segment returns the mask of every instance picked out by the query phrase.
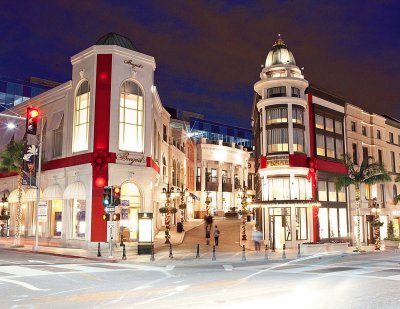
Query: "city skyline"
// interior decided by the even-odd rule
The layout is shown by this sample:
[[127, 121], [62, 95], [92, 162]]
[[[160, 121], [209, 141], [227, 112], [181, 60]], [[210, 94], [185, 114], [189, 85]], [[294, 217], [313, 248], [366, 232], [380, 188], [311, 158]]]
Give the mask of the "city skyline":
[[[310, 1], [295, 4], [291, 3], [270, 1], [266, 4], [256, 1], [244, 2], [238, 1], [213, 3], [205, 1], [169, 5], [156, 1], [149, 3], [135, 2], [135, 6], [118, 2], [87, 2], [79, 5], [63, 1], [55, 3], [45, 1], [40, 3], [6, 3], [0, 15], [4, 41], [9, 43], [2, 46], [0, 60], [3, 64], [0, 76], [22, 79], [32, 75], [64, 83], [71, 74], [70, 56], [92, 45], [95, 41], [108, 32], [115, 32], [130, 38], [140, 52], [154, 56], [157, 64], [155, 84], [165, 105], [205, 114], [211, 120], [249, 128], [253, 91], [253, 83], [257, 80], [266, 56], [279, 32], [293, 53], [298, 67], [304, 67], [303, 74], [311, 83], [345, 98], [350, 103], [379, 114], [387, 114], [397, 117], [400, 113], [397, 103], [396, 82], [399, 78], [398, 64], [391, 60], [400, 47], [395, 39], [398, 20], [396, 11], [397, 3], [388, 1], [383, 4], [355, 1], [344, 6], [344, 2], [322, 4]], [[16, 25], [12, 12], [19, 12], [19, 21]]]

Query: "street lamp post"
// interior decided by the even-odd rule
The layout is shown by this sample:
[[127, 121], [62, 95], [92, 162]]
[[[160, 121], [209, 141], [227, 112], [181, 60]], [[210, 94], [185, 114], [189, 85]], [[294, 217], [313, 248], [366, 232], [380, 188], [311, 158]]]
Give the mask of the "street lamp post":
[[210, 192], [206, 189], [204, 192], [206, 193], [206, 198], [205, 202], [206, 206], [206, 217], [210, 216], [210, 210], [211, 198], [209, 196]]
[[174, 188], [169, 188], [169, 185], [167, 185], [167, 188], [163, 188], [161, 196], [164, 201], [165, 201], [165, 205], [162, 210], [160, 208], [160, 212], [165, 213], [165, 229], [166, 227], [165, 234], [165, 240], [166, 238], [165, 244], [170, 244], [170, 237], [171, 239], [170, 233], [171, 217], [171, 213], [176, 213], [176, 208], [172, 207], [171, 206], [172, 202], [175, 197], [175, 195]]
[[381, 210], [379, 207], [379, 205], [376, 200], [376, 198], [374, 198], [372, 202], [373, 204], [373, 208], [372, 206], [371, 211], [374, 217], [373, 225], [373, 229], [375, 241], [375, 250], [380, 250], [381, 245], [380, 234], [380, 227], [384, 224], [379, 221], [379, 215]]
[[245, 187], [239, 189], [239, 199], [241, 200], [242, 210], [241, 208], [242, 222], [242, 240], [247, 240], [246, 230], [246, 226], [248, 211], [247, 207], [248, 203], [250, 203], [252, 199], [251, 198], [248, 194], [247, 189], [248, 191], [247, 187]]
[[183, 228], [184, 218], [184, 211], [186, 208], [185, 197], [186, 199], [189, 195], [189, 192], [187, 188], [185, 188], [184, 190], [183, 185], [181, 189], [179, 188], [178, 187], [177, 192], [180, 196], [180, 203], [179, 207], [180, 213], [180, 221]]

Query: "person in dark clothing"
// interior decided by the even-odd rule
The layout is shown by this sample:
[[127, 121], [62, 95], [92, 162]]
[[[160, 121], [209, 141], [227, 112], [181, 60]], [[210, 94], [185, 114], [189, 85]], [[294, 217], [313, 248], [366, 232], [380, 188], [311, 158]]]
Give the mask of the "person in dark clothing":
[[206, 244], [209, 245], [210, 243], [210, 236], [211, 234], [209, 230], [210, 229], [206, 229]]
[[217, 226], [215, 226], [214, 233], [214, 235], [215, 245], [218, 246], [219, 240], [220, 232]]

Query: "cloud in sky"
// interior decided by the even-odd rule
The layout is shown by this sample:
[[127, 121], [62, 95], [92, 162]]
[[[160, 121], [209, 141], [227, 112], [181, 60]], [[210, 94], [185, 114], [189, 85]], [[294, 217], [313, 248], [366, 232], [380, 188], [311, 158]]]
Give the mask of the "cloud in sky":
[[254, 84], [259, 80], [260, 67], [278, 34], [281, 33], [300, 67], [305, 67], [304, 73], [306, 78], [313, 83], [347, 98], [350, 103], [360, 106], [371, 112], [386, 113], [400, 117], [400, 111], [397, 89], [400, 76], [399, 63], [397, 59], [400, 49], [397, 31], [400, 27], [400, 4], [395, 1], [272, 1], [158, 1], [8, 1], [0, 12], [0, 26], [3, 42], [0, 52], [0, 75], [13, 78], [21, 78], [32, 75], [60, 81], [69, 80], [71, 75], [70, 56], [94, 44], [97, 39], [108, 32], [116, 32], [130, 37], [140, 51], [155, 57], [157, 64], [155, 80], [164, 105], [204, 112], [211, 120], [228, 122], [249, 128]]

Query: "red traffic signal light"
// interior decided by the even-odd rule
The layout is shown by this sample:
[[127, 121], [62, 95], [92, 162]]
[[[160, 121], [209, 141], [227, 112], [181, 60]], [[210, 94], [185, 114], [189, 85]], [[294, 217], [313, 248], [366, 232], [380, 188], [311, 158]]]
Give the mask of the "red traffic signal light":
[[37, 108], [28, 107], [27, 109], [26, 124], [26, 132], [27, 134], [36, 135], [37, 131], [37, 127], [38, 123], [39, 113]]
[[102, 216], [103, 221], [110, 221], [110, 214], [106, 213], [105, 212]]
[[120, 221], [120, 214], [118, 214], [114, 213], [113, 215], [112, 213], [112, 221]]
[[112, 202], [113, 206], [119, 206], [120, 204], [121, 187], [119, 186], [113, 186], [113, 193]]

